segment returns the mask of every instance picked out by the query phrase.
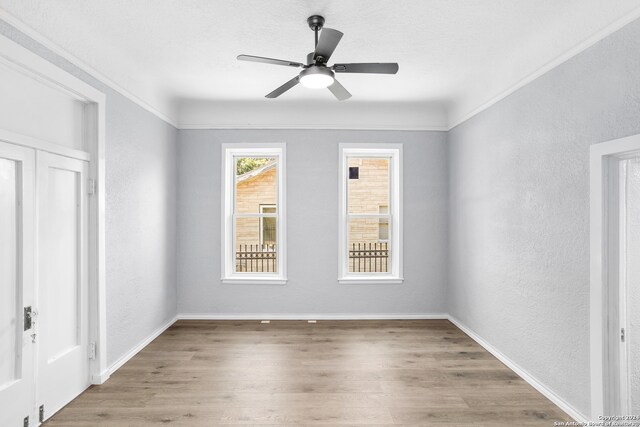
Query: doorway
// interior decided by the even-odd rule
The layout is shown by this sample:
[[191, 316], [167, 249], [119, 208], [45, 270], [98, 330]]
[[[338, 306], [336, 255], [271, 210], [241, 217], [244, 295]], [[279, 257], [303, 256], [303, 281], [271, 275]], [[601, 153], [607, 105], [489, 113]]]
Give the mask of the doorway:
[[0, 426], [35, 425], [49, 417], [90, 385], [103, 383], [109, 376], [106, 357], [104, 190], [105, 95], [99, 91], [5, 37], [0, 36], [0, 136], [0, 409]]
[[96, 357], [89, 353], [88, 290], [88, 197], [86, 189], [89, 162], [0, 141], [0, 273], [1, 277], [0, 298], [0, 405], [3, 409], [0, 419], [2, 425], [26, 425], [34, 416], [34, 407], [39, 421], [43, 421], [73, 399], [90, 385], [89, 359]]
[[591, 228], [592, 258], [591, 262], [592, 360], [592, 415], [594, 419], [602, 415], [623, 415], [640, 414], [640, 136], [634, 136], [592, 146], [591, 154]]

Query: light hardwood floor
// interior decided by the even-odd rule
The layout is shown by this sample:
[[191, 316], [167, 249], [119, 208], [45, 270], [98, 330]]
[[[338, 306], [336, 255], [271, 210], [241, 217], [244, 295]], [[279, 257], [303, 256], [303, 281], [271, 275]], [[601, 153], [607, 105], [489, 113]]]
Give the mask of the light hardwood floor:
[[104, 385], [92, 387], [51, 418], [45, 426], [138, 426], [151, 425], [196, 426], [237, 425], [351, 426], [412, 425], [552, 426], [555, 420], [570, 421], [569, 417], [447, 320], [399, 321], [319, 321], [315, 325], [302, 321], [274, 321], [264, 325], [257, 321], [179, 321], [116, 372]]

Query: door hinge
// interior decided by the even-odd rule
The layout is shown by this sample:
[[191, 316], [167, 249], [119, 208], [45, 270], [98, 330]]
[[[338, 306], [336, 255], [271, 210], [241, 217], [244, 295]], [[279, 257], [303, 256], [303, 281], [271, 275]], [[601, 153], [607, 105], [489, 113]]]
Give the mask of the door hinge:
[[41, 405], [39, 408], [39, 421], [42, 423], [44, 420], [44, 405]]
[[87, 189], [87, 193], [90, 195], [94, 195], [96, 191], [96, 181], [92, 179], [90, 179], [88, 180]]
[[88, 358], [91, 360], [95, 360], [96, 356], [96, 343], [94, 342], [90, 342], [88, 348]]
[[24, 418], [23, 423], [23, 427], [29, 427], [29, 416], [28, 416]]
[[621, 342], [625, 342], [625, 328], [621, 328], [621, 332], [620, 339], [621, 337]]

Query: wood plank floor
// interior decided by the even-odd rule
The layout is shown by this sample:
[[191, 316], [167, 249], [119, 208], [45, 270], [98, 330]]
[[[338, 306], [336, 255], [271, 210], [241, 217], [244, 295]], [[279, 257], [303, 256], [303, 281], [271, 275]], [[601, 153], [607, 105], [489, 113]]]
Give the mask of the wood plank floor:
[[272, 321], [269, 325], [256, 321], [179, 321], [128, 362], [103, 385], [91, 387], [49, 420], [45, 426], [134, 426], [157, 425], [187, 426], [246, 425], [332, 426], [467, 425], [553, 426], [553, 421], [571, 421], [568, 416], [448, 321], [444, 320], [397, 321], [319, 321], [315, 324], [299, 321]]

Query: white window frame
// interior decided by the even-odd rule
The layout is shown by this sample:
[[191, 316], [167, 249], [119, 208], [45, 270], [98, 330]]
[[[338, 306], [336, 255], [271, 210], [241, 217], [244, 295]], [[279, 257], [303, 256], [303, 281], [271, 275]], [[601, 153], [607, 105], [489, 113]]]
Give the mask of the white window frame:
[[[286, 267], [286, 165], [286, 143], [235, 143], [233, 144], [222, 144], [222, 234], [222, 283], [247, 284], [286, 284], [287, 280]], [[235, 157], [270, 157], [277, 158], [277, 185], [276, 234], [277, 272], [269, 273], [235, 272], [235, 232], [234, 228], [236, 177]], [[266, 214], [252, 214], [259, 218]]]
[[[403, 282], [403, 251], [402, 240], [403, 214], [402, 155], [402, 144], [340, 144], [339, 167], [340, 174], [339, 185], [339, 273], [338, 281], [342, 284], [370, 284], [374, 283], [389, 284], [398, 284]], [[389, 214], [348, 214], [348, 161], [349, 157], [379, 157], [389, 158], [390, 179], [389, 186]], [[390, 221], [389, 240], [391, 247], [389, 264], [392, 268], [386, 273], [352, 273], [348, 271], [348, 220], [350, 218], [373, 218], [388, 217]]]

